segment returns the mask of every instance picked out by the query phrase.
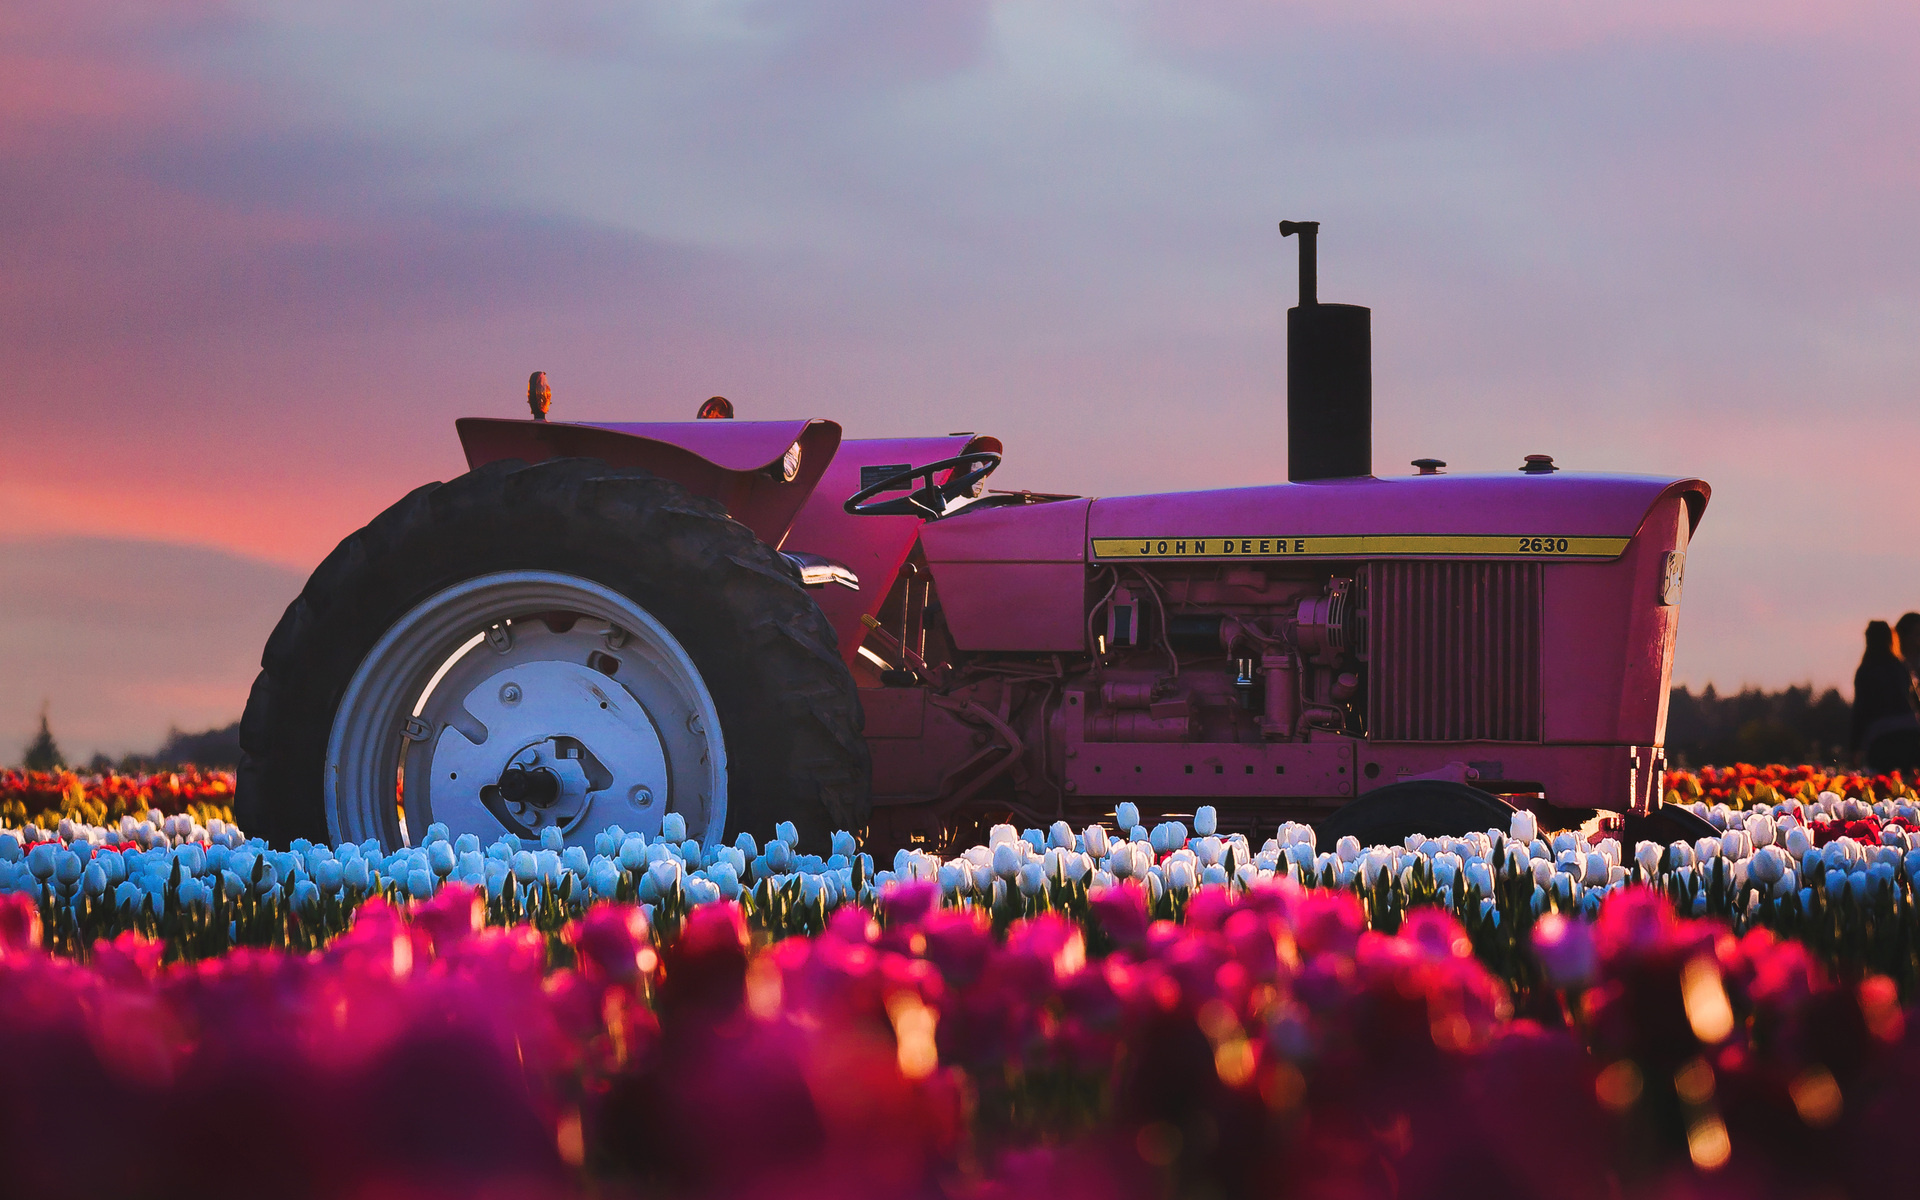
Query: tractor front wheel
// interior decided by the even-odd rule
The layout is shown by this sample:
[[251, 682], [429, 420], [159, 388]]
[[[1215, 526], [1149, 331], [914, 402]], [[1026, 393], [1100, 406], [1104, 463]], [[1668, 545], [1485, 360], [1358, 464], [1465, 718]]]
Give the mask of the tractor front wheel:
[[1664, 845], [1679, 841], [1693, 842], [1705, 837], [1719, 837], [1722, 831], [1690, 809], [1676, 804], [1660, 803], [1647, 814], [1628, 813], [1624, 818], [1621, 842], [1628, 856], [1640, 841], [1649, 841]]
[[1317, 843], [1328, 850], [1343, 836], [1355, 836], [1362, 846], [1401, 844], [1416, 832], [1435, 838], [1509, 827], [1515, 808], [1498, 797], [1463, 784], [1442, 780], [1412, 780], [1384, 786], [1359, 797], [1329, 815], [1316, 829]]
[[612, 824], [653, 835], [669, 811], [682, 815], [689, 836], [710, 843], [744, 829], [765, 840], [779, 821], [794, 821], [806, 846], [823, 850], [827, 831], [864, 823], [869, 769], [858, 699], [829, 625], [786, 561], [712, 502], [643, 471], [566, 458], [537, 464], [499, 463], [414, 492], [343, 542], [316, 570], [269, 640], [245, 715], [236, 814], [243, 828], [272, 840], [418, 842], [431, 822], [490, 842], [504, 832], [531, 839], [552, 828], [576, 845]]

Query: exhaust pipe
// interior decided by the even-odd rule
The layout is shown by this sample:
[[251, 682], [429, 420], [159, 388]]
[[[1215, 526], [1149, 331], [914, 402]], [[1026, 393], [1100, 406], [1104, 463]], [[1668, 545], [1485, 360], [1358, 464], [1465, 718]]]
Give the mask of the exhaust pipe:
[[1292, 482], [1371, 475], [1371, 371], [1370, 308], [1317, 302], [1316, 221], [1281, 221], [1281, 235], [1300, 237], [1299, 304], [1288, 311], [1288, 479]]

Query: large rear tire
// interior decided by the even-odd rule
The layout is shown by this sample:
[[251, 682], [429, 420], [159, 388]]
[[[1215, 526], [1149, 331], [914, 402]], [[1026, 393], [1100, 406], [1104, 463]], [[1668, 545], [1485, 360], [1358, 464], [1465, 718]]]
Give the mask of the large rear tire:
[[[608, 823], [658, 830], [663, 812], [683, 812], [690, 837], [713, 838], [746, 830], [765, 840], [779, 821], [794, 821], [805, 847], [823, 850], [828, 831], [865, 824], [870, 769], [858, 697], [830, 626], [788, 562], [711, 501], [643, 471], [584, 459], [492, 464], [451, 481], [419, 488], [340, 544], [317, 569], [269, 639], [243, 721], [236, 815], [244, 830], [270, 839], [418, 841], [429, 817], [484, 836], [558, 826], [570, 843], [587, 841]], [[392, 784], [405, 778], [406, 822], [402, 826]], [[523, 786], [546, 770], [545, 790]]]

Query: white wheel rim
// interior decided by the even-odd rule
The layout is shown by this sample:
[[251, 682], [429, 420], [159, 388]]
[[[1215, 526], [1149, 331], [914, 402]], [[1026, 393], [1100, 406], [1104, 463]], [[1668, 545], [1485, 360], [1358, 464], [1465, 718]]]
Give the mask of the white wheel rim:
[[[452, 834], [473, 833], [486, 845], [505, 832], [527, 837], [557, 827], [568, 844], [585, 844], [610, 824], [654, 836], [668, 811], [683, 814], [689, 837], [720, 841], [726, 823], [726, 758], [719, 718], [701, 675], [677, 639], [640, 605], [595, 581], [550, 571], [508, 571], [479, 576], [449, 587], [417, 605], [387, 630], [357, 669], [335, 713], [323, 769], [328, 831], [336, 843], [376, 838], [390, 849], [424, 835], [430, 821], [447, 824]], [[535, 800], [509, 801], [520, 778], [540, 783]], [[501, 783], [509, 766], [527, 774]]]

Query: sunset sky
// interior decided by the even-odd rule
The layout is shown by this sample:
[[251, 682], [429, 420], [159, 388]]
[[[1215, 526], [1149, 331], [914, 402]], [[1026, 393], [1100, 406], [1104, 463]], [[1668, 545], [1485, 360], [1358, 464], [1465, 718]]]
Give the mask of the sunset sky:
[[1429, 454], [1462, 469], [1508, 470], [1538, 451], [1571, 468], [1698, 474], [1716, 493], [1690, 555], [1676, 676], [1693, 685], [1848, 684], [1866, 620], [1920, 608], [1920, 10], [1911, 4], [1721, 0], [1042, 3], [868, 0], [225, 3], [220, 0], [12, 0], [0, 16], [0, 562], [0, 761], [14, 761], [45, 703], [69, 756], [152, 748], [170, 725], [201, 728], [238, 717], [267, 631], [327, 549], [414, 485], [461, 471], [454, 417], [521, 414], [528, 371], [549, 371], [558, 419], [680, 419], [717, 392], [748, 417], [831, 416], [853, 437], [977, 428], [1006, 441], [1005, 485], [1106, 494], [1244, 484], [1284, 478], [1284, 314], [1295, 292], [1281, 218], [1321, 220], [1321, 296], [1374, 308], [1376, 470]]

